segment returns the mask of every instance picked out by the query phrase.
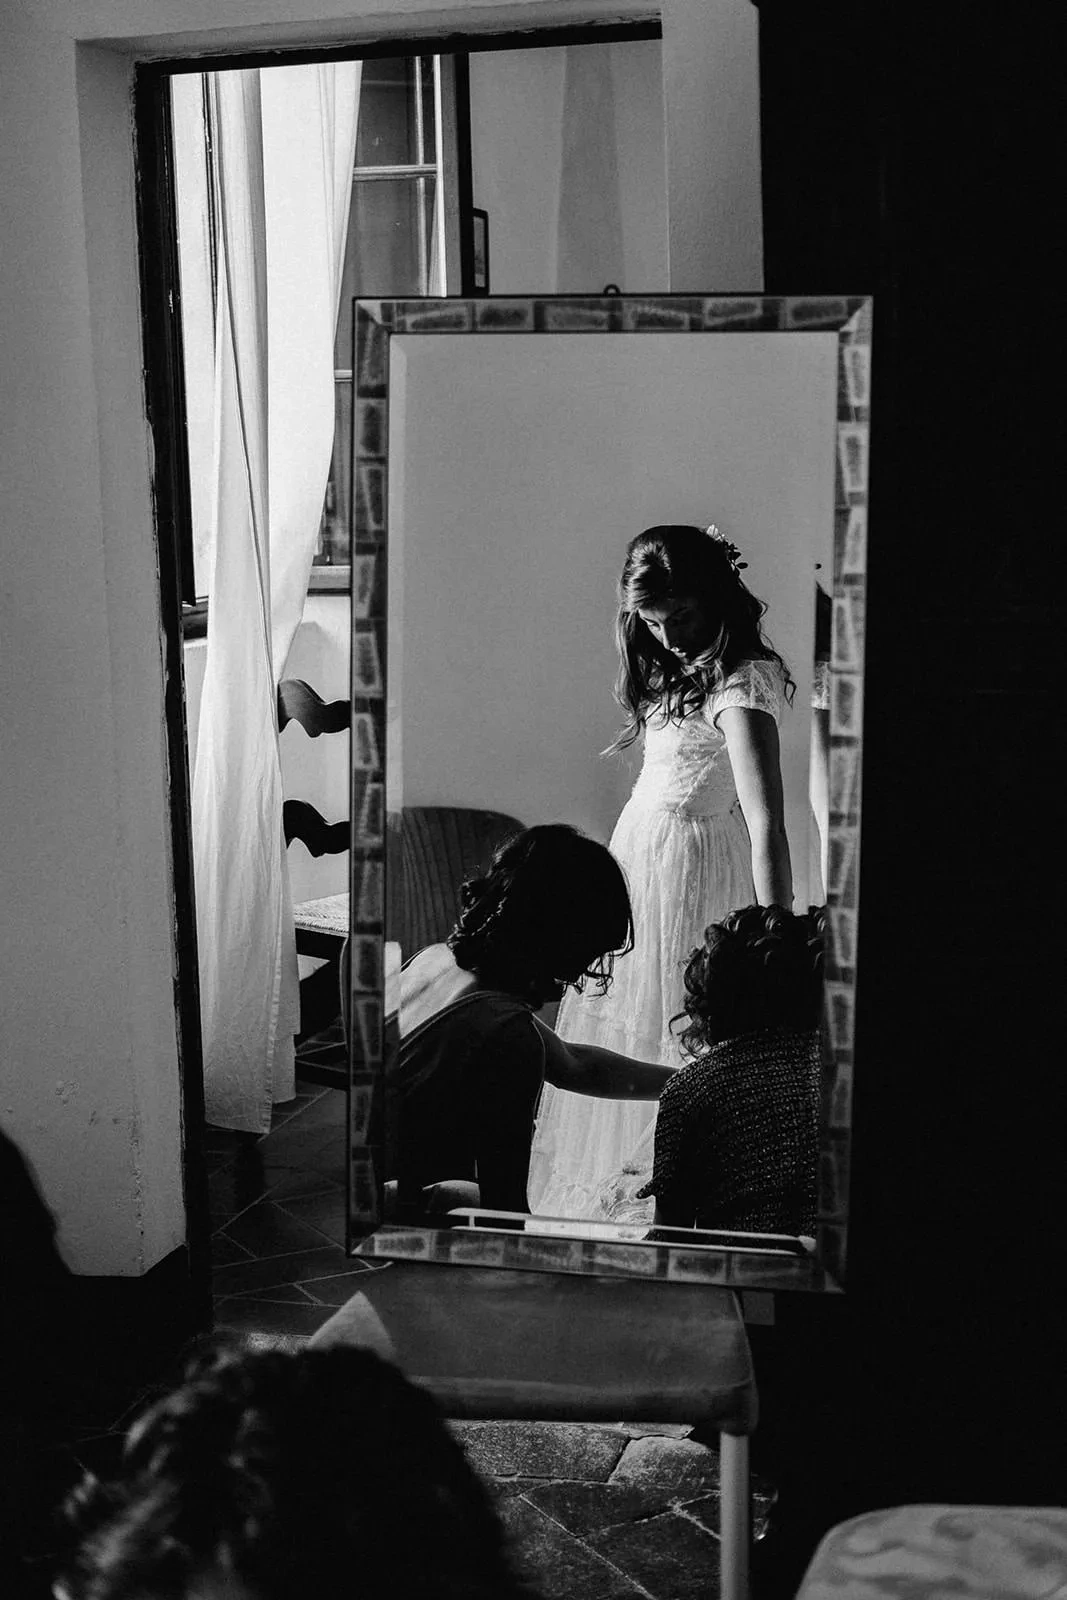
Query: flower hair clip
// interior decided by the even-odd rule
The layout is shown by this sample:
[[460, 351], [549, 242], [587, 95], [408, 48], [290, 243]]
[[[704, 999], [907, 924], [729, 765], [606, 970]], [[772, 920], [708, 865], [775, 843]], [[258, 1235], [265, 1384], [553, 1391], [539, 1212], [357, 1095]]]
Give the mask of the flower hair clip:
[[747, 567], [748, 563], [742, 560], [740, 550], [719, 529], [715, 524], [709, 524], [704, 530], [707, 536], [715, 540], [721, 547], [735, 575]]

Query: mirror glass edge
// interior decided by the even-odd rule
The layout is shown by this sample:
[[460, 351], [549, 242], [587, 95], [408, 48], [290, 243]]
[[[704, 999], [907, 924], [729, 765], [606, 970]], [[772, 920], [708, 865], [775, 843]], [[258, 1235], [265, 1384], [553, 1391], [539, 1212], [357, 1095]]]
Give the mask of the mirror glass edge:
[[[353, 317], [352, 502], [352, 718], [350, 900], [346, 1252], [377, 1253], [366, 1242], [382, 1222], [385, 1068], [396, 1039], [387, 1040], [384, 998], [385, 925], [386, 677], [389, 344], [393, 333], [807, 331], [838, 334], [830, 701], [830, 805], [826, 899], [830, 927], [823, 1012], [824, 1082], [820, 1138], [820, 1188], [816, 1259], [808, 1272], [755, 1273], [766, 1287], [837, 1291], [845, 1284], [858, 909], [860, 795], [873, 299], [869, 296], [658, 295], [610, 298], [559, 296], [481, 298], [477, 300], [355, 300]], [[456, 1229], [406, 1229], [414, 1254], [450, 1258]], [[597, 1241], [567, 1241], [588, 1256]], [[746, 1272], [736, 1286], [758, 1286]]]
[[356, 300], [353, 306], [351, 444], [353, 479], [350, 495], [351, 604], [350, 689], [350, 768], [349, 935], [344, 979], [347, 1070], [345, 1248], [348, 1255], [381, 1220], [384, 1165], [384, 1083], [388, 1042], [384, 1014], [386, 854], [387, 643], [388, 331], [376, 313], [376, 303]]
[[829, 929], [824, 978], [823, 1016], [824, 1088], [820, 1135], [820, 1182], [817, 1250], [821, 1264], [838, 1284], [846, 1283], [858, 931], [863, 696], [869, 494], [871, 369], [873, 299], [864, 295], [838, 329], [837, 407], [834, 512], [834, 546], [830, 658], [828, 882], [825, 887]]

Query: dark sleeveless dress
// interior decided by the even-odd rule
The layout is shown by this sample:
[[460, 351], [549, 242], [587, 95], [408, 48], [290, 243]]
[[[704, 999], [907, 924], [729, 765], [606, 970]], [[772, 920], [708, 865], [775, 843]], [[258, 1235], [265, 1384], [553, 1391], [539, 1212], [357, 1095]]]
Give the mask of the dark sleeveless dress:
[[390, 1094], [396, 1137], [388, 1141], [387, 1178], [398, 1179], [398, 1198], [405, 1211], [418, 1208], [423, 1189], [450, 1180], [477, 1182], [483, 1208], [526, 1212], [526, 1187], [534, 1116], [544, 1077], [544, 1048], [529, 1006], [499, 991], [477, 990], [459, 997], [401, 1041]]

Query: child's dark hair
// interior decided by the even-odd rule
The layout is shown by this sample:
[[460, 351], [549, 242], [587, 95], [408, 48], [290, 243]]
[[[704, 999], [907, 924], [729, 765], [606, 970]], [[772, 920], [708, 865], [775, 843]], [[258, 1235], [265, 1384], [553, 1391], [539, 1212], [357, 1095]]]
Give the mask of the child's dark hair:
[[477, 972], [483, 984], [516, 995], [536, 1008], [561, 996], [569, 985], [581, 991], [587, 978], [595, 980], [603, 994], [610, 983], [615, 956], [633, 948], [633, 927], [629, 895], [623, 870], [607, 848], [567, 824], [547, 824], [527, 829], [497, 850], [488, 872], [463, 884], [461, 916], [447, 941], [460, 968]]
[[825, 907], [810, 907], [806, 915], [796, 915], [776, 905], [764, 907], [756, 905], [732, 912], [726, 919], [707, 927], [703, 946], [692, 952], [684, 974], [686, 997], [684, 1015], [689, 1022], [680, 1035], [682, 1047], [693, 1056], [718, 1043], [763, 1029], [784, 1028], [807, 1032], [819, 1028], [822, 999], [823, 952], [826, 921]]
[[191, 1362], [181, 1384], [147, 1410], [130, 1431], [118, 1473], [108, 1484], [91, 1483], [71, 1497], [66, 1516], [78, 1543], [57, 1590], [76, 1600], [185, 1600], [208, 1577], [228, 1578], [255, 1600], [297, 1600], [358, 1594], [364, 1600], [517, 1600], [532, 1593], [511, 1572], [500, 1525], [459, 1444], [445, 1428], [432, 1397], [370, 1351], [341, 1346], [292, 1352], [253, 1351], [215, 1341]]
[[[746, 659], [762, 659], [776, 662], [784, 675], [787, 699], [791, 702], [796, 687], [785, 663], [762, 631], [761, 620], [767, 608], [746, 586], [730, 553], [732, 546], [693, 525], [659, 525], [643, 530], [628, 545], [620, 581], [616, 633], [620, 664], [615, 693], [628, 721], [608, 751], [625, 749], [637, 739], [653, 706], [663, 703], [671, 720], [680, 720], [699, 708]], [[717, 632], [706, 653], [710, 662], [698, 674], [686, 669], [671, 652], [660, 645], [638, 616], [639, 608], [684, 595], [698, 598]]]

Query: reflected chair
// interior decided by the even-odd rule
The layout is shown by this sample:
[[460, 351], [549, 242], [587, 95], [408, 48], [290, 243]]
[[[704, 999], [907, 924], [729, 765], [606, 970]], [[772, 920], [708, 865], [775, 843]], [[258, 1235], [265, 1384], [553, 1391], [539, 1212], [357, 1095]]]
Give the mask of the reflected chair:
[[[525, 826], [512, 816], [486, 809], [449, 806], [407, 807], [389, 818], [387, 847], [388, 875], [386, 937], [399, 945], [405, 956], [446, 937], [458, 915], [461, 886], [466, 879], [485, 870], [494, 851]], [[339, 990], [347, 987], [341, 975], [341, 955], [349, 934], [349, 894], [345, 891], [293, 904], [297, 953], [323, 963], [301, 982], [300, 1068], [307, 1076], [342, 1087], [345, 1081], [340, 1043], [331, 1040], [318, 1049], [306, 1042], [332, 1028], [340, 1016]], [[292, 721], [299, 722], [310, 738], [349, 732], [349, 708], [347, 700], [324, 701], [303, 679], [285, 679], [278, 687], [278, 733]], [[348, 852], [350, 841], [348, 818], [328, 823], [312, 803], [293, 797], [283, 802], [283, 830], [287, 847], [298, 838], [314, 858]]]
[[532, 1419], [574, 1422], [678, 1422], [716, 1429], [720, 1439], [720, 1593], [724, 1600], [744, 1600], [748, 1592], [749, 1520], [749, 1439], [757, 1420], [757, 1397], [750, 1351], [737, 1298], [731, 1291], [702, 1284], [402, 1261], [366, 1273], [359, 1290], [313, 1337], [310, 1345], [350, 1344], [374, 1349], [431, 1392], [448, 1417], [487, 1420]]
[[[436, 806], [406, 808], [388, 818], [387, 856], [386, 967], [387, 989], [395, 982], [398, 1002], [399, 963], [424, 947], [443, 941], [455, 925], [460, 909], [462, 883], [486, 871], [497, 848], [522, 831], [525, 825], [508, 814], [475, 808]], [[348, 1038], [349, 950], [347, 939], [342, 953], [340, 977], [344, 1034]], [[468, 1184], [434, 1209], [447, 1210], [450, 1204], [478, 1205], [478, 1188]], [[395, 1183], [386, 1184], [387, 1212], [395, 1203]]]
[[[460, 911], [460, 889], [466, 880], [486, 870], [495, 851], [526, 826], [510, 815], [490, 810], [451, 806], [404, 807], [399, 817], [399, 874], [392, 872], [389, 937], [399, 942], [405, 960], [424, 947], [444, 940], [454, 925]], [[394, 834], [398, 825], [395, 817], [390, 819]], [[393, 898], [399, 887], [399, 899]]]

